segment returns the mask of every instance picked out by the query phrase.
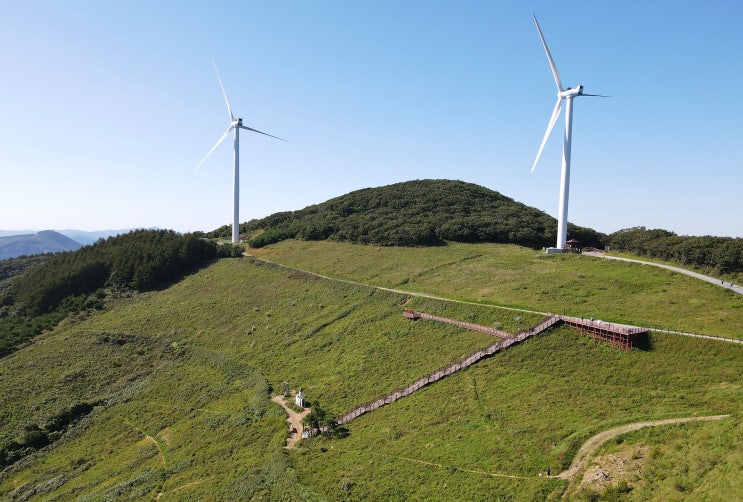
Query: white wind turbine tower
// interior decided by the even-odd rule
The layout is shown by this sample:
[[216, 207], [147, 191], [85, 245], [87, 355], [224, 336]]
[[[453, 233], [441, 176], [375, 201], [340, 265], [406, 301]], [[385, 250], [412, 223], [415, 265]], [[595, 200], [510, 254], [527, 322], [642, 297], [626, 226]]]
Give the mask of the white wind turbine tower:
[[239, 130], [242, 129], [262, 134], [283, 141], [287, 141], [280, 138], [276, 137], [253, 128], [243, 125], [242, 118], [235, 118], [233, 114], [215, 62], [212, 61], [227, 108], [230, 119], [230, 124], [228, 128], [212, 148], [199, 163], [195, 169], [194, 172], [198, 169], [229, 134], [234, 128], [234, 160], [233, 183], [233, 213], [232, 242], [235, 243], [239, 242]]
[[571, 154], [571, 149], [573, 102], [573, 98], [577, 96], [590, 96], [607, 97], [600, 95], [584, 93], [582, 84], [575, 88], [563, 89], [557, 68], [550, 52], [535, 15], [533, 14], [538, 33], [547, 56], [557, 88], [557, 101], [543, 139], [531, 170], [533, 172], [538, 162], [548, 138], [559, 116], [563, 102], [566, 102], [565, 129], [562, 163], [559, 207], [558, 212], [558, 224], [556, 248], [547, 251], [560, 252], [566, 248], [568, 203]]

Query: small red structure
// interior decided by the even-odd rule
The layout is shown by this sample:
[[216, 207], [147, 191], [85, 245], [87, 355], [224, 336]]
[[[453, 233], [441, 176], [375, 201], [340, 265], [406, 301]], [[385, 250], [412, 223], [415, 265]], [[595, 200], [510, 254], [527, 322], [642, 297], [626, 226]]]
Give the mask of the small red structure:
[[416, 313], [413, 309], [407, 308], [403, 311], [403, 316], [411, 320], [416, 320], [421, 318], [421, 314], [417, 312]]
[[582, 248], [580, 246], [580, 241], [579, 241], [575, 239], [571, 239], [566, 241], [566, 245], [565, 252], [570, 253], [580, 254], [582, 252]]

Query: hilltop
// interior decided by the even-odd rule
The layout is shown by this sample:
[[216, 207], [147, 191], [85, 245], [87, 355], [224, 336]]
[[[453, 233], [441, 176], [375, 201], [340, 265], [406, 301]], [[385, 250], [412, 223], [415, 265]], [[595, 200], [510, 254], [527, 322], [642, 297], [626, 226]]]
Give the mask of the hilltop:
[[[525, 205], [497, 192], [475, 184], [450, 180], [415, 180], [380, 187], [361, 189], [297, 211], [281, 212], [241, 225], [241, 233], [254, 237], [249, 242], [252, 247], [260, 247], [289, 238], [308, 240], [329, 240], [388, 246], [422, 246], [439, 245], [445, 242], [489, 243], [508, 243], [537, 248], [554, 245], [557, 220], [542, 211]], [[585, 246], [601, 247], [602, 234], [591, 229], [569, 225], [569, 237], [578, 239]], [[229, 228], [223, 227], [214, 232], [212, 236], [229, 236]]]
[[46, 230], [33, 234], [16, 235], [0, 237], [0, 260], [17, 257], [23, 255], [30, 255], [77, 250], [82, 246], [80, 243], [58, 232], [50, 230]]

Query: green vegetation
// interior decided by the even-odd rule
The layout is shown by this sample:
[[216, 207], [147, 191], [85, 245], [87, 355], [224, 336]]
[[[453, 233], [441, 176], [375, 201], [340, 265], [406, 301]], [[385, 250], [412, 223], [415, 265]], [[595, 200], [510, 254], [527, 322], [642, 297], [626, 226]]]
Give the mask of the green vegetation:
[[741, 487], [735, 479], [743, 462], [743, 424], [738, 417], [702, 425], [694, 423], [643, 429], [623, 436], [615, 441], [608, 442], [596, 455], [605, 456], [628, 454], [631, 458], [639, 461], [639, 468], [633, 469], [620, 486], [599, 489], [588, 486], [574, 491], [574, 498], [588, 500], [608, 500], [611, 494], [624, 486], [624, 495], [620, 500], [636, 501], [649, 500], [729, 500], [734, 493], [740, 493]]
[[4, 260], [0, 260], [0, 291], [6, 291], [12, 278], [21, 274], [27, 269], [32, 266], [40, 264], [46, 261], [54, 255], [49, 253], [31, 256], [23, 256]]
[[[668, 335], [652, 337], [652, 351], [616, 352], [564, 328], [528, 341], [406, 398], [359, 418], [349, 425], [350, 436], [340, 441], [317, 438], [296, 453], [305, 482], [322, 487], [322, 493], [333, 493], [344, 478], [353, 485], [355, 499], [387, 499], [390, 495], [438, 500], [457, 499], [485, 499], [489, 497], [539, 501], [560, 494], [565, 482], [541, 480], [537, 474], [550, 468], [553, 474], [566, 467], [581, 444], [592, 435], [616, 425], [655, 418], [663, 418], [732, 412], [739, 421], [741, 406], [740, 392], [743, 379], [734, 368], [742, 358], [741, 347], [717, 343], [703, 347], [696, 341]], [[728, 432], [729, 443], [717, 442], [719, 463], [712, 479], [704, 479], [706, 486], [694, 485], [701, 499], [725, 499], [715, 482], [738, 492], [743, 486], [738, 474], [740, 455], [736, 447], [743, 439], [743, 430], [737, 426]], [[700, 451], [708, 434], [706, 425], [689, 426], [684, 440], [698, 442]], [[701, 469], [694, 476], [704, 477], [710, 470], [702, 468], [703, 461], [687, 459]], [[663, 446], [663, 437], [659, 433], [653, 444]], [[525, 479], [500, 478], [496, 475], [520, 476]], [[667, 477], [676, 469], [666, 464]]]
[[[499, 193], [474, 184], [448, 180], [417, 180], [375, 188], [362, 189], [298, 211], [282, 212], [241, 225], [240, 232], [254, 236], [249, 242], [252, 247], [260, 247], [294, 237], [303, 240], [329, 240], [388, 246], [423, 246], [440, 245], [447, 241], [474, 243], [480, 242], [511, 243], [534, 248], [555, 245], [556, 220], [545, 213], [517, 202]], [[569, 234], [586, 246], [601, 246], [603, 235], [590, 229], [569, 225]], [[214, 231], [214, 236], [225, 236], [226, 227]]]
[[682, 266], [700, 269], [709, 273], [731, 277], [743, 283], [743, 238], [736, 238], [705, 236], [701, 237], [687, 236], [679, 236], [672, 232], [658, 229], [649, 230], [644, 227], [636, 227], [615, 232], [609, 236], [608, 241], [611, 245], [612, 250], [632, 253], [636, 255], [665, 260]]
[[[297, 211], [279, 212], [262, 219], [241, 224], [240, 232], [251, 237], [248, 244], [255, 249], [290, 239], [314, 241], [326, 240], [386, 246], [438, 246], [448, 242], [471, 243], [508, 243], [537, 249], [555, 244], [556, 220], [542, 211], [524, 205], [499, 193], [474, 184], [449, 180], [417, 180], [360, 190]], [[607, 236], [591, 229], [568, 224], [568, 238], [580, 240], [581, 246], [603, 248], [606, 243], [614, 250], [663, 260], [743, 282], [743, 239], [706, 236], [701, 237], [681, 236], [665, 230], [648, 230], [642, 227], [621, 230]], [[231, 230], [229, 226], [223, 226], [211, 233], [212, 237], [229, 237]]]
[[[487, 303], [537, 304], [551, 296], [533, 297], [535, 292], [575, 282], [560, 300], [573, 296], [598, 311], [614, 309], [618, 296], [581, 294], [581, 289], [612, 281], [633, 304], [624, 311], [646, 315], [695, 289], [739, 317], [738, 304], [721, 289], [669, 273], [656, 276], [653, 269], [572, 256], [549, 257], [513, 246], [455, 244], [432, 248], [378, 248], [348, 244], [289, 241], [260, 250], [286, 262], [304, 263], [321, 272], [381, 285], [476, 301], [456, 303], [330, 280], [253, 259], [219, 260], [165, 289], [114, 298], [106, 310], [70, 319], [0, 361], [0, 448], [34, 440], [75, 403], [88, 403], [93, 410], [68, 423], [48, 445], [24, 452], [22, 459], [0, 472], [0, 497], [21, 500], [74, 499], [162, 499], [289, 500], [425, 500], [558, 499], [567, 482], [539, 477], [538, 471], [564, 468], [585, 438], [616, 425], [650, 419], [730, 413], [730, 421], [678, 426], [667, 444], [661, 431], [635, 433], [659, 453], [647, 465], [663, 479], [643, 487], [634, 482], [628, 496], [652, 498], [658, 489], [670, 500], [693, 493], [696, 498], [720, 500], [743, 490], [739, 474], [743, 377], [739, 371], [743, 346], [670, 335], [651, 335], [649, 351], [618, 352], [562, 327], [532, 339], [349, 423], [344, 437], [303, 439], [295, 451], [282, 451], [287, 430], [283, 410], [268, 399], [286, 380], [331, 417], [394, 389], [493, 342], [493, 337], [431, 321], [406, 321], [400, 313], [406, 307], [514, 331], [541, 320], [541, 315], [495, 308]], [[683, 322], [727, 326], [718, 320], [694, 320], [690, 314]], [[683, 454], [686, 474], [673, 470]]]
[[99, 291], [96, 295], [86, 295], [68, 296], [51, 312], [40, 314], [33, 317], [28, 317], [20, 315], [8, 315], [0, 318], [0, 357], [9, 353], [18, 346], [31, 338], [56, 325], [61, 321], [71, 315], [94, 310], [99, 310], [103, 308], [103, 292]]
[[41, 259], [18, 259], [0, 263], [0, 284], [5, 286], [0, 291], [0, 355], [6, 354], [19, 344], [56, 324], [69, 314], [102, 307], [103, 289], [146, 291], [162, 287], [221, 256], [240, 256], [242, 250], [233, 246], [220, 246], [195, 234], [180, 235], [172, 231], [141, 230], [103, 240], [73, 252], [46, 256]]
[[437, 292], [446, 297], [479, 303], [488, 303], [537, 311], [558, 313], [613, 322], [678, 330], [726, 337], [743, 338], [743, 297], [731, 291], [668, 270], [630, 263], [599, 259], [582, 255], [546, 255], [523, 247], [486, 244], [469, 245], [452, 243], [444, 247], [416, 248], [362, 246], [329, 242], [287, 241], [250, 252], [284, 264], [315, 271], [330, 276], [414, 292], [428, 293]]

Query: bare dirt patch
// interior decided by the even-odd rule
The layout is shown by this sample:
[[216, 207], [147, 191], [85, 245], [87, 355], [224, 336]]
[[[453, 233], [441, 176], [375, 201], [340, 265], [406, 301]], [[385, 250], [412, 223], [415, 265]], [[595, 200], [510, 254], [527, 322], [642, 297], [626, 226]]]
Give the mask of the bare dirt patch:
[[585, 472], [579, 486], [586, 486], [601, 493], [610, 486], [617, 487], [623, 480], [630, 487], [641, 478], [645, 460], [650, 456], [650, 447], [646, 445], [632, 445], [618, 452], [594, 458], [590, 466]]
[[171, 427], [167, 427], [158, 433], [157, 432], [157, 437], [159, 437], [164, 442], [166, 446], [170, 446], [172, 441], [172, 430], [169, 428]]
[[638, 430], [645, 427], [649, 427], [681, 423], [699, 421], [721, 420], [731, 415], [718, 415], [716, 416], [704, 416], [679, 418], [651, 421], [629, 424], [613, 428], [602, 432], [588, 439], [579, 450], [574, 459], [569, 469], [557, 475], [558, 478], [571, 480], [581, 471], [585, 469], [594, 452], [607, 441], [619, 435]]
[[[301, 439], [303, 430], [302, 419], [311, 412], [311, 408], [306, 408], [299, 414], [286, 405], [284, 395], [275, 395], [270, 399], [284, 408], [288, 415], [287, 421], [290, 427], [290, 430], [285, 447], [287, 449], [293, 449], [299, 439]], [[291, 391], [292, 399], [295, 395], [295, 391]]]

